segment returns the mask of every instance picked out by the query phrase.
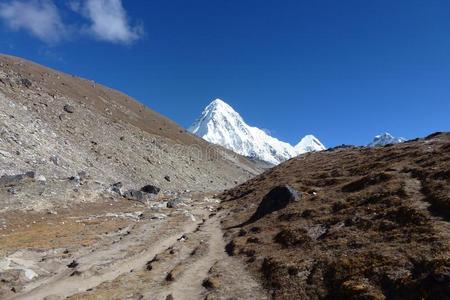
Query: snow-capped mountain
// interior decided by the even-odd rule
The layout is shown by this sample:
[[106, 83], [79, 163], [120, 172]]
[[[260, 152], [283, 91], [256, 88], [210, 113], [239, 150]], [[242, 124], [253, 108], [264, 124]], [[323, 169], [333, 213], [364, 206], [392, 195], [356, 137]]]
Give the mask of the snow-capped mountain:
[[237, 112], [229, 105], [220, 99], [216, 99], [209, 104], [203, 111], [201, 115], [188, 129], [191, 133], [195, 134], [212, 143], [220, 145], [242, 155], [252, 158], [256, 158], [273, 164], [277, 164], [290, 158], [306, 152], [322, 150], [326, 148], [313, 136], [307, 136], [301, 140], [297, 148], [285, 142], [283, 142], [269, 135], [262, 130], [256, 127], [249, 126]]
[[402, 138], [397, 138], [386, 132], [386, 133], [381, 134], [376, 136], [375, 137], [372, 142], [367, 146], [369, 147], [373, 147], [384, 146], [390, 144], [397, 144], [406, 141], [406, 139]]
[[310, 152], [321, 151], [326, 149], [326, 148], [315, 136], [311, 135], [306, 135], [306, 136], [302, 138], [300, 142], [294, 147], [299, 154]]

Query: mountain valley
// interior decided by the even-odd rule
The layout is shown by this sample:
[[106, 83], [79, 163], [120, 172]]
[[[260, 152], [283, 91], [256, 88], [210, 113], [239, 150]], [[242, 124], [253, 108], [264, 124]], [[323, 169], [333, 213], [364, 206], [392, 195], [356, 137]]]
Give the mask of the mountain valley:
[[306, 135], [296, 146], [280, 141], [258, 128], [249, 126], [235, 110], [219, 98], [207, 106], [198, 120], [187, 130], [124, 94], [92, 81], [59, 72], [16, 57], [0, 55], [0, 299], [208, 299], [447, 299], [450, 294], [450, 132], [437, 132], [427, 137], [406, 141], [386, 133], [376, 137], [372, 143], [363, 147], [343, 145], [327, 149], [314, 135]]

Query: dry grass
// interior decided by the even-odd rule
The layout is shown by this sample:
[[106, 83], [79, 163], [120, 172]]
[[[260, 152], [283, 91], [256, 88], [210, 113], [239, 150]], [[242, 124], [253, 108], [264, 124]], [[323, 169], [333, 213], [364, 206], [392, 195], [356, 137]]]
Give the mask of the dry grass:
[[230, 253], [243, 256], [252, 270], [261, 275], [267, 287], [277, 299], [447, 299], [450, 294], [450, 176], [450, 134], [444, 133], [429, 138], [376, 149], [346, 149], [308, 154], [291, 160], [221, 195], [224, 208], [230, 208], [232, 212], [224, 223], [225, 229], [248, 220], [261, 200], [274, 186], [288, 184], [301, 193], [301, 200], [248, 225], [227, 231]]

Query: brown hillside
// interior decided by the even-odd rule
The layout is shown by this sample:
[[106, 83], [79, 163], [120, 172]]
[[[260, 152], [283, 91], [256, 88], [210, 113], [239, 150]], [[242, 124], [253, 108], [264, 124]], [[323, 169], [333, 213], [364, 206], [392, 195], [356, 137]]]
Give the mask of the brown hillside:
[[[153, 184], [165, 190], [178, 191], [187, 189], [200, 191], [207, 190], [221, 190], [246, 180], [259, 172], [259, 168], [247, 159], [232, 152], [211, 144], [189, 133], [178, 125], [127, 96], [97, 83], [59, 72], [16, 57], [0, 55], [0, 175], [11, 175], [34, 171], [37, 176], [43, 175], [49, 185], [60, 182], [82, 171], [88, 174], [94, 186], [72, 198], [93, 200], [92, 192], [102, 191], [113, 183], [121, 181], [126, 188], [139, 188], [147, 184]], [[5, 207], [25, 206], [36, 209], [41, 209], [44, 202], [60, 201], [61, 195], [43, 197], [19, 194], [12, 198], [10, 194], [0, 195]]]
[[[255, 273], [260, 275], [266, 287], [276, 299], [450, 299], [450, 133], [442, 133], [392, 146], [373, 148], [338, 149], [304, 155], [290, 160], [221, 195], [223, 208], [230, 208], [231, 212], [223, 223], [229, 243], [226, 249], [231, 255], [240, 255]], [[290, 203], [284, 208], [247, 223], [262, 199], [273, 187], [288, 184], [299, 192], [299, 201]]]

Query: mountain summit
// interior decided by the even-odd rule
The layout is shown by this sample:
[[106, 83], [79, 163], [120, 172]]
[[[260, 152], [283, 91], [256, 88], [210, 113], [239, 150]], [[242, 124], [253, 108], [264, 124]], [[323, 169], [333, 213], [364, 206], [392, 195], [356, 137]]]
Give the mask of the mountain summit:
[[396, 144], [404, 142], [406, 140], [403, 138], [397, 138], [392, 135], [389, 133], [385, 132], [385, 133], [375, 136], [373, 140], [368, 146], [369, 147], [374, 147], [383, 146], [391, 144]]
[[249, 126], [238, 113], [229, 105], [221, 99], [214, 99], [203, 111], [201, 115], [188, 129], [188, 131], [212, 143], [220, 145], [226, 148], [248, 157], [265, 161], [274, 164], [278, 164], [288, 159], [303, 153], [307, 152], [324, 150], [325, 148], [318, 139], [311, 135], [306, 136], [296, 147], [272, 137], [262, 130], [256, 127]]
[[299, 154], [310, 152], [321, 151], [326, 149], [326, 148], [315, 136], [311, 135], [306, 135], [295, 147], [295, 148]]

